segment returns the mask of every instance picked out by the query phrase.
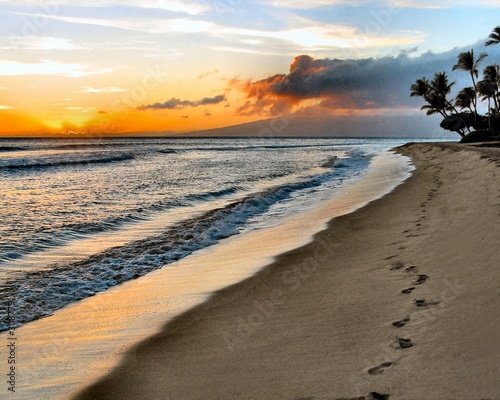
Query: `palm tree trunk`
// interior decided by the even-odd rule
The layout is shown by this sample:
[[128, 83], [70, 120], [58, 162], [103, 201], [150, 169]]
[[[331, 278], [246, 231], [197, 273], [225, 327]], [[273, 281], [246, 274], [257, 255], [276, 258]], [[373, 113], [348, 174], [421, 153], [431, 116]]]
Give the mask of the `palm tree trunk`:
[[496, 116], [497, 115], [499, 110], [498, 107], [498, 102], [497, 98], [498, 94], [497, 91], [496, 91], [493, 97], [494, 103], [494, 116]]
[[475, 97], [473, 101], [474, 111], [474, 117], [475, 127], [473, 128], [477, 129], [478, 119], [478, 113], [477, 109], [478, 95], [476, 82], [474, 78], [474, 74], [472, 70], [470, 73], [474, 89]]
[[491, 119], [491, 99], [492, 98], [488, 97], [488, 124], [489, 130], [491, 135], [492, 134]]

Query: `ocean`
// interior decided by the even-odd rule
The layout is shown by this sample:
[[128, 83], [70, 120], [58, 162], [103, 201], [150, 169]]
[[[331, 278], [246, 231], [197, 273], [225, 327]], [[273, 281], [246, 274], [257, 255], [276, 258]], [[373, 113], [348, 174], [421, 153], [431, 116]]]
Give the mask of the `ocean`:
[[8, 329], [6, 302], [16, 310], [16, 327], [50, 315], [65, 306], [161, 268], [171, 268], [178, 261], [202, 249], [217, 245], [226, 238], [280, 225], [288, 217], [302, 213], [333, 197], [339, 189], [353, 184], [365, 176], [373, 156], [408, 141], [404, 139], [351, 139], [323, 138], [319, 139], [219, 138], [133, 139], [66, 140], [60, 139], [0, 140], [0, 304], [0, 331]]

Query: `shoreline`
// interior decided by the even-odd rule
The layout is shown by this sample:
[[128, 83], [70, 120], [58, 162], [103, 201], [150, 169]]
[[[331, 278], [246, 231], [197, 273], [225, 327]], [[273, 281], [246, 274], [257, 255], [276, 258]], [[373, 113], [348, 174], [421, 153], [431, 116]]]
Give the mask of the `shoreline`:
[[[164, 324], [199, 304], [207, 301], [213, 293], [247, 279], [272, 262], [275, 256], [309, 243], [315, 233], [324, 229], [331, 218], [351, 212], [384, 195], [410, 176], [410, 172], [413, 168], [406, 158], [385, 150], [374, 157], [367, 172], [350, 184], [338, 189], [333, 197], [319, 201], [316, 207], [290, 217], [282, 224], [276, 226], [240, 234], [198, 252], [171, 265], [153, 272], [139, 279], [127, 282], [59, 310], [50, 317], [31, 322], [19, 328], [20, 347], [24, 360], [20, 365], [23, 375], [16, 388], [24, 399], [69, 399], [83, 388], [98, 380], [119, 364], [127, 350], [147, 338], [159, 332]], [[54, 331], [59, 339], [54, 340]]]
[[500, 346], [494, 339], [500, 325], [496, 311], [500, 305], [498, 237], [498, 166], [489, 157], [498, 157], [498, 151], [488, 149], [491, 155], [451, 144], [408, 144], [399, 149], [403, 154], [411, 156], [417, 168], [412, 177], [389, 194], [352, 213], [333, 219], [327, 229], [315, 235], [313, 242], [277, 257], [274, 263], [246, 280], [216, 293], [212, 298], [165, 325], [162, 331], [130, 349], [121, 364], [98, 382], [82, 391], [75, 399], [150, 399], [299, 398], [330, 399], [366, 396], [371, 392], [390, 395], [392, 399], [453, 399], [494, 398], [500, 391], [497, 381]]

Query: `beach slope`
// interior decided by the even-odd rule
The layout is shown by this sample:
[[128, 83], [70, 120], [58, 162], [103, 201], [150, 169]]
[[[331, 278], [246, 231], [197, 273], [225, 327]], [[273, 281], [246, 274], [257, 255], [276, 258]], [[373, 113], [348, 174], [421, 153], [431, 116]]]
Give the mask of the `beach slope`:
[[412, 177], [388, 195], [353, 213], [335, 219], [307, 245], [278, 257], [275, 262], [251, 278], [217, 293], [208, 301], [166, 325], [162, 331], [130, 350], [120, 366], [78, 395], [77, 399], [351, 399], [364, 396], [368, 399], [488, 399], [500, 399], [500, 250], [500, 150], [448, 144], [423, 144], [407, 144], [397, 151], [411, 157], [416, 167]]

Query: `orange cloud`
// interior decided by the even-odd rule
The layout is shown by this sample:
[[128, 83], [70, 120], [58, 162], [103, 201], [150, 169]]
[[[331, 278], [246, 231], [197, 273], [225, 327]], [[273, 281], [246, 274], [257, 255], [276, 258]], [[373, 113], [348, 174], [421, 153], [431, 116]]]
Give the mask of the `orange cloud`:
[[302, 108], [312, 106], [303, 104], [314, 100], [319, 107], [317, 112], [322, 113], [338, 114], [343, 110], [397, 109], [414, 106], [414, 102], [407, 93], [415, 77], [441, 60], [433, 60], [429, 64], [428, 55], [413, 59], [403, 53], [395, 57], [390, 57], [346, 60], [336, 59], [315, 59], [306, 55], [297, 56], [292, 63], [288, 74], [278, 74], [256, 81], [249, 81], [242, 83], [236, 80], [229, 84], [238, 88], [246, 95], [246, 102], [236, 110], [239, 115], [277, 115], [296, 112]]
[[219, 71], [218, 69], [214, 69], [214, 70], [207, 72], [198, 76], [198, 79], [203, 79], [213, 75], [215, 75], [219, 73]]

